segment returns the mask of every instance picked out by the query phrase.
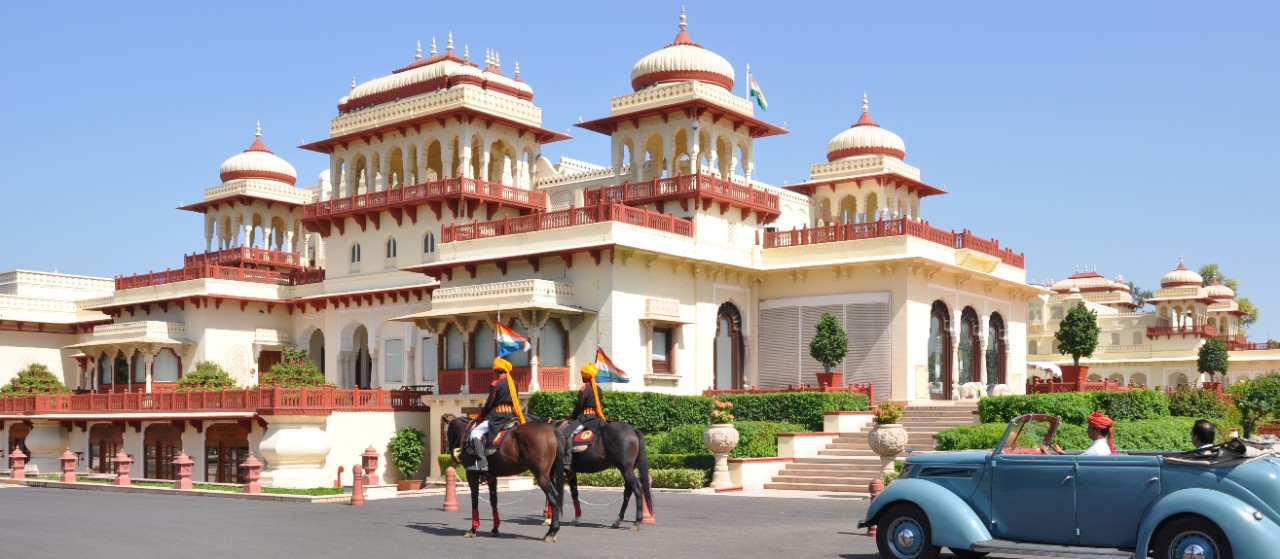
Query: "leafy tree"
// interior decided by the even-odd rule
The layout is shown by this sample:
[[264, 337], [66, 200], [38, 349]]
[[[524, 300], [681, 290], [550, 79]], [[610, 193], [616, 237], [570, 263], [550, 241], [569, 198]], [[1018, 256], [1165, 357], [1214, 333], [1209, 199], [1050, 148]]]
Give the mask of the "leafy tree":
[[1153, 291], [1140, 288], [1132, 281], [1128, 281], [1127, 284], [1129, 288], [1134, 304], [1140, 307], [1145, 303], [1145, 301], [1153, 297], [1154, 295]]
[[413, 477], [423, 462], [424, 452], [423, 433], [413, 427], [405, 426], [398, 430], [388, 444], [388, 451], [393, 463], [399, 471], [401, 479], [409, 479]]
[[62, 394], [69, 393], [70, 389], [44, 365], [39, 363], [33, 363], [20, 370], [14, 378], [6, 385], [0, 387], [0, 396], [14, 396], [36, 394]]
[[286, 345], [282, 350], [282, 361], [273, 365], [269, 371], [260, 376], [260, 386], [266, 388], [273, 387], [288, 388], [321, 387], [327, 386], [324, 375], [313, 361], [307, 358], [306, 351], [291, 345]]
[[1097, 317], [1095, 312], [1088, 309], [1083, 301], [1079, 301], [1076, 306], [1071, 308], [1061, 322], [1055, 336], [1058, 343], [1058, 352], [1063, 355], [1070, 354], [1073, 358], [1073, 365], [1079, 366], [1080, 357], [1091, 357], [1098, 344], [1100, 329], [1097, 323]]
[[209, 390], [213, 391], [230, 390], [238, 388], [236, 381], [217, 363], [212, 361], [203, 361], [197, 363], [194, 371], [183, 376], [175, 390], [181, 392], [200, 391]]
[[1275, 418], [1277, 411], [1280, 411], [1280, 371], [1273, 371], [1252, 380], [1244, 379], [1233, 384], [1230, 391], [1234, 397], [1234, 403], [1241, 416], [1241, 424], [1245, 437], [1251, 436], [1255, 428], [1259, 425]]
[[848, 340], [845, 332], [834, 315], [824, 312], [816, 326], [816, 333], [809, 346], [810, 356], [823, 365], [825, 372], [830, 373], [832, 367], [842, 362], [848, 352]]
[[1209, 339], [1199, 348], [1197, 366], [1199, 372], [1210, 375], [1211, 380], [1215, 378], [1216, 373], [1222, 373], [1224, 378], [1229, 367], [1229, 359], [1225, 343], [1221, 338], [1214, 337]]
[[1202, 286], [1209, 286], [1214, 279], [1218, 278], [1222, 284], [1229, 288], [1237, 294], [1236, 301], [1240, 309], [1244, 314], [1240, 318], [1240, 325], [1242, 329], [1246, 329], [1257, 322], [1259, 315], [1259, 311], [1253, 303], [1247, 298], [1239, 296], [1239, 288], [1237, 279], [1229, 278], [1222, 274], [1219, 267], [1216, 263], [1210, 263], [1199, 267], [1198, 272], [1202, 277]]

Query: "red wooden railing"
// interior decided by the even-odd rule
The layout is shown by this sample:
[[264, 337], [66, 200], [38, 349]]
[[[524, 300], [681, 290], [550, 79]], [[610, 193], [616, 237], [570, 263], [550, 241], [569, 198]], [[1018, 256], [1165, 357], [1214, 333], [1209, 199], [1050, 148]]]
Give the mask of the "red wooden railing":
[[978, 237], [968, 230], [958, 232], [938, 230], [927, 223], [903, 218], [889, 220], [829, 225], [818, 227], [764, 233], [762, 240], [764, 248], [772, 248], [887, 237], [902, 235], [909, 235], [952, 248], [972, 250], [998, 258], [1006, 264], [1025, 269], [1025, 255], [999, 246], [999, 242]]
[[870, 403], [874, 403], [874, 389], [872, 383], [849, 383], [845, 386], [827, 387], [818, 387], [808, 384], [790, 385], [785, 389], [760, 389], [756, 388], [723, 390], [713, 389], [704, 390], [703, 395], [712, 397], [724, 394], [761, 394], [787, 392], [847, 392], [867, 395]]
[[184, 256], [184, 268], [190, 268], [208, 264], [232, 266], [242, 264], [260, 265], [286, 267], [300, 267], [305, 265], [302, 255], [298, 253], [264, 249], [253, 247], [236, 247], [217, 251], [191, 254]]
[[1134, 389], [1121, 385], [1118, 381], [1110, 380], [1100, 381], [1064, 382], [1035, 382], [1029, 381], [1026, 386], [1026, 393], [1090, 392], [1095, 391], [1126, 391]]
[[119, 290], [162, 285], [200, 279], [218, 279], [285, 286], [293, 286], [324, 281], [324, 269], [303, 269], [284, 272], [205, 264], [173, 270], [128, 276], [116, 276], [114, 289]]
[[725, 203], [776, 217], [780, 212], [779, 196], [764, 189], [740, 184], [708, 174], [683, 174], [672, 177], [658, 178], [634, 183], [626, 182], [620, 185], [584, 191], [586, 205], [614, 202], [629, 204], [644, 204], [660, 201], [692, 197]]
[[611, 221], [615, 221], [685, 236], [693, 236], [694, 228], [692, 221], [621, 204], [606, 204], [548, 212], [541, 212], [528, 215], [467, 224], [442, 226], [441, 243], [446, 243], [546, 230]]
[[[553, 390], [567, 390], [569, 386], [569, 369], [564, 367], [549, 367], [539, 366], [539, 389], [544, 391]], [[438, 394], [459, 394], [467, 376], [467, 371], [460, 369], [441, 369], [438, 374]], [[469, 393], [473, 395], [484, 395], [495, 378], [494, 373], [487, 369], [474, 369], [469, 371], [470, 384]], [[518, 392], [525, 393], [530, 390], [530, 367], [514, 367], [512, 373]]]
[[1205, 325], [1192, 325], [1190, 326], [1161, 326], [1147, 327], [1146, 332], [1147, 338], [1153, 338], [1157, 336], [1190, 335], [1195, 335], [1201, 337], [1208, 338], [1217, 336], [1217, 331], [1216, 327]]
[[546, 208], [545, 193], [476, 179], [458, 177], [438, 180], [376, 192], [372, 192], [308, 204], [303, 207], [303, 219], [322, 217], [354, 211], [376, 210], [454, 198], [470, 198], [485, 202], [499, 203], [510, 206], [521, 206], [527, 209], [541, 210]]
[[276, 388], [194, 392], [104, 393], [15, 396], [0, 397], [0, 413], [37, 415], [47, 413], [97, 414], [101, 413], [136, 412], [248, 411], [266, 415], [285, 413], [297, 414], [301, 412], [328, 413], [334, 411], [409, 411], [430, 409], [419, 397], [429, 392], [405, 390], [390, 391], [386, 390], [340, 389], [326, 387], [322, 388]]

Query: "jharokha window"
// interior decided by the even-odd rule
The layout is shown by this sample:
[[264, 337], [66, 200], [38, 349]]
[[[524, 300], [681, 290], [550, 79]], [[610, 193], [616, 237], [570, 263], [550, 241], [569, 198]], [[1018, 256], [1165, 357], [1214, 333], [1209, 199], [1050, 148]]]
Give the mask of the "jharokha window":
[[671, 360], [673, 347], [674, 330], [670, 327], [664, 327], [654, 326], [651, 341], [651, 355], [652, 369], [654, 373], [669, 374], [672, 372]]

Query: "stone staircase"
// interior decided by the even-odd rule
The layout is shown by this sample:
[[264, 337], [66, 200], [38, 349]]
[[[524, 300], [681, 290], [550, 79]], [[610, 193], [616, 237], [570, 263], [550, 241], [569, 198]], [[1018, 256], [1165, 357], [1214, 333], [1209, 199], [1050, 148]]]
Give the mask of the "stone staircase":
[[[764, 485], [764, 489], [775, 489], [836, 492], [866, 495], [868, 483], [880, 475], [881, 459], [870, 448], [866, 440], [870, 425], [859, 431], [842, 433], [813, 457], [797, 457]], [[976, 403], [945, 403], [908, 406], [899, 422], [908, 430], [908, 449], [917, 451], [934, 450], [933, 435], [950, 427], [976, 423]]]

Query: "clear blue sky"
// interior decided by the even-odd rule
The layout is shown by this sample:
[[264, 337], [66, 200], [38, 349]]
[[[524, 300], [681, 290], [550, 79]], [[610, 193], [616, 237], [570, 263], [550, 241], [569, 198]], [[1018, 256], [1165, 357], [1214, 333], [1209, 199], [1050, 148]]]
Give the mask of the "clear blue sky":
[[[872, 115], [907, 142], [907, 162], [921, 168], [926, 181], [951, 193], [926, 200], [922, 215], [938, 227], [970, 230], [1027, 254], [1029, 280], [1062, 279], [1082, 265], [1153, 289], [1183, 254], [1189, 267], [1216, 262], [1263, 311], [1251, 339], [1280, 338], [1280, 267], [1273, 247], [1280, 199], [1274, 165], [1280, 148], [1279, 8], [1273, 3], [1107, 2], [774, 2], [766, 4], [689, 1], [688, 16], [692, 38], [728, 59], [738, 70], [740, 96], [743, 68], [749, 62], [771, 106], [758, 115], [792, 132], [757, 142], [756, 177], [777, 184], [806, 180], [810, 165], [824, 161], [826, 142], [857, 119], [862, 91], [870, 93]], [[257, 2], [179, 3], [20, 2], [7, 6], [0, 41], [0, 151], [7, 161], [0, 185], [7, 198], [0, 208], [0, 267], [112, 276], [181, 266], [181, 256], [204, 248], [200, 217], [174, 208], [200, 199], [204, 188], [217, 185], [219, 163], [250, 145], [255, 120], [262, 119], [265, 143], [299, 169], [300, 184], [313, 184], [328, 159], [294, 146], [323, 138], [353, 76], [362, 83], [411, 62], [416, 41], [443, 40], [449, 31], [481, 62], [485, 48], [497, 49], [508, 72], [517, 60], [550, 129], [566, 130], [579, 120], [606, 116], [611, 96], [628, 92], [631, 65], [671, 41], [677, 30], [679, 2], [626, 5], [609, 2], [489, 2], [478, 13], [471, 2]], [[607, 138], [575, 127], [574, 139], [549, 146], [543, 154], [609, 163]]]

